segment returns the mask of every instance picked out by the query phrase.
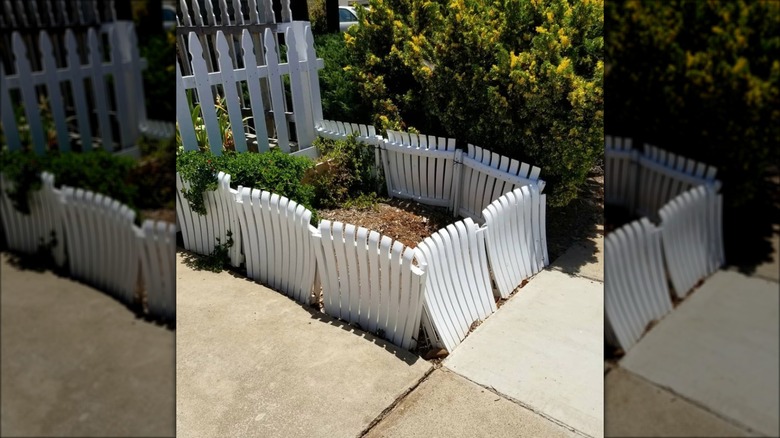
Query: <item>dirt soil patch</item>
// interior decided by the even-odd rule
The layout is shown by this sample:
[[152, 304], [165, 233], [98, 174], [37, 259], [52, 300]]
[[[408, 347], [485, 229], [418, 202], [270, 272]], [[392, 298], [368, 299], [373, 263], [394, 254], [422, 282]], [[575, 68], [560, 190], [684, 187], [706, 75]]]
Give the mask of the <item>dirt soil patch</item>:
[[413, 248], [421, 241], [440, 229], [460, 219], [455, 218], [448, 212], [446, 207], [436, 207], [424, 205], [412, 201], [400, 199], [385, 199], [375, 204], [374, 208], [348, 208], [326, 209], [318, 210], [322, 219], [343, 222], [363, 227], [394, 239], [409, 247]]

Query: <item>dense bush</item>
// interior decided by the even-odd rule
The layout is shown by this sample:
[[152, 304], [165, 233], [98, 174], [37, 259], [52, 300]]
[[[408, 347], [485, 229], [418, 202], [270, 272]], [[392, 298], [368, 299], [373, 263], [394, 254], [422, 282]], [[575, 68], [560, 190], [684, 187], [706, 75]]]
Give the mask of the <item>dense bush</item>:
[[309, 158], [289, 155], [275, 149], [265, 153], [238, 153], [229, 151], [217, 156], [208, 151], [189, 151], [180, 153], [176, 160], [176, 168], [184, 180], [190, 181], [191, 189], [182, 193], [188, 201], [192, 210], [200, 214], [206, 214], [202, 193], [217, 189], [217, 172], [222, 171], [231, 175], [231, 187], [236, 188], [241, 186], [265, 190], [287, 197], [313, 211], [312, 222], [316, 223], [318, 217], [314, 208], [314, 187], [309, 184], [302, 183], [304, 175], [314, 164]]
[[323, 113], [324, 119], [348, 121], [354, 123], [371, 123], [371, 110], [363, 101], [358, 92], [355, 79], [349, 66], [352, 58], [347, 48], [343, 33], [315, 35], [315, 49], [318, 57], [324, 60], [324, 68], [319, 73]]
[[360, 24], [350, 29], [345, 38], [354, 60], [350, 69], [357, 81], [360, 94], [370, 105], [377, 127], [400, 129], [413, 127], [425, 133], [450, 136], [543, 167], [543, 177], [549, 182], [550, 205], [564, 205], [574, 198], [596, 160], [603, 152], [602, 76], [603, 72], [602, 1], [569, 2], [565, 0], [455, 0], [448, 2], [434, 2], [426, 0], [370, 0], [370, 11], [358, 9]]
[[609, 2], [605, 10], [606, 30], [606, 130], [609, 134], [635, 137], [639, 144], [647, 142], [718, 167], [718, 176], [723, 182], [726, 253], [731, 262], [751, 252], [757, 260], [763, 257], [768, 248], [761, 234], [771, 234], [771, 223], [778, 220], [776, 207], [773, 203], [779, 191], [776, 183], [772, 184], [770, 178], [780, 160], [780, 4], [774, 1], [690, 2], [669, 0], [665, 2], [641, 1]]
[[176, 112], [175, 79], [176, 40], [174, 31], [168, 31], [163, 34], [155, 34], [151, 36], [140, 47], [141, 56], [147, 60], [148, 66], [143, 72], [144, 90], [146, 101], [147, 116], [151, 119], [173, 121]]
[[316, 205], [321, 208], [333, 208], [355, 204], [359, 198], [359, 205], [370, 204], [376, 201], [376, 190], [380, 185], [374, 170], [375, 164], [375, 154], [374, 147], [357, 141], [355, 135], [351, 135], [345, 140], [333, 140], [318, 138], [314, 144], [320, 152], [325, 169], [314, 174], [312, 178], [316, 196]]
[[136, 164], [132, 158], [115, 155], [101, 149], [83, 153], [63, 153], [52, 151], [42, 156], [30, 151], [0, 151], [0, 171], [10, 180], [14, 182], [14, 189], [8, 193], [16, 209], [24, 213], [29, 213], [29, 192], [37, 190], [41, 187], [39, 175], [44, 170], [54, 175], [56, 187], [60, 187], [64, 185], [81, 188], [106, 195], [130, 207], [135, 209], [138, 196], [137, 187], [127, 183], [131, 170]]

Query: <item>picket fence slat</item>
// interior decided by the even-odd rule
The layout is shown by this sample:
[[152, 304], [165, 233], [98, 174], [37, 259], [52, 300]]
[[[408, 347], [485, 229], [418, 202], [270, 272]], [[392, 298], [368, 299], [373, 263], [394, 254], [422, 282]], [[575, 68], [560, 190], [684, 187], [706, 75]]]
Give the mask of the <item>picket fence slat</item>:
[[362, 227], [324, 220], [320, 223], [319, 230], [324, 268], [318, 271], [323, 278], [322, 284], [325, 313], [348, 322], [359, 324], [361, 328], [374, 333], [403, 348], [414, 348], [422, 309], [422, 297], [426, 274], [424, 270], [412, 264], [415, 251], [388, 237]]
[[161, 221], [145, 220], [140, 229], [136, 228], [136, 237], [138, 241], [140, 259], [149, 312], [153, 315], [162, 319], [171, 320], [175, 319], [175, 299], [176, 291], [175, 284], [176, 232], [175, 225]]
[[435, 333], [429, 333], [429, 338], [440, 339], [447, 350], [452, 351], [465, 337], [473, 323], [478, 320], [483, 320], [496, 310], [496, 306], [487, 270], [484, 240], [485, 236], [483, 232], [478, 232], [479, 227], [470, 217], [439, 230], [419, 244], [415, 250], [415, 255], [419, 261], [427, 266], [425, 292], [423, 304]]
[[615, 339], [623, 349], [627, 350], [636, 343], [651, 322], [659, 319], [673, 309], [665, 278], [663, 255], [661, 248], [661, 229], [652, 224], [646, 217], [617, 229], [605, 237], [605, 315]]

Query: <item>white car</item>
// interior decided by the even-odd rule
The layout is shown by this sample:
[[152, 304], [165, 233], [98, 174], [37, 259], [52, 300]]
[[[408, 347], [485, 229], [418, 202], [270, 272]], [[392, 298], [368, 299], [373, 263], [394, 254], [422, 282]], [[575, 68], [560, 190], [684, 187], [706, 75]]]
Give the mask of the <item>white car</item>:
[[356, 11], [353, 7], [345, 6], [339, 6], [339, 17], [340, 31], [344, 32], [350, 27], [354, 25], [358, 24], [358, 20]]

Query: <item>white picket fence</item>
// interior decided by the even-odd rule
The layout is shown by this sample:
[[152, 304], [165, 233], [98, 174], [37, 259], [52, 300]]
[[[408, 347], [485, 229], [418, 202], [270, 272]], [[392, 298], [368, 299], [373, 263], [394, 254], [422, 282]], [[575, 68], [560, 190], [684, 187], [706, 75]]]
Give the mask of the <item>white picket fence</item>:
[[[660, 318], [671, 310], [671, 301], [667, 284], [667, 276], [671, 281], [672, 288], [677, 298], [684, 298], [696, 284], [719, 268], [725, 260], [722, 237], [722, 197], [717, 193], [721, 183], [715, 179], [716, 171], [714, 167], [664, 151], [654, 146], [645, 145], [643, 153], [631, 148], [631, 139], [606, 136], [605, 198], [608, 203], [624, 206], [632, 212], [645, 217], [624, 226], [608, 235], [605, 244], [605, 311], [612, 332], [608, 340], [626, 350], [635, 344], [649, 323]], [[658, 222], [656, 227], [650, 220]]]
[[[507, 232], [504, 236], [467, 218], [440, 230], [424, 241], [414, 251], [387, 237], [354, 225], [322, 221], [317, 229], [309, 225], [311, 212], [283, 197], [264, 191], [241, 187], [236, 190], [229, 188], [230, 176], [220, 172], [218, 189], [205, 195], [207, 214], [202, 216], [192, 212], [180, 191], [189, 185], [178, 176], [177, 214], [186, 248], [200, 254], [212, 253], [216, 237], [224, 238], [228, 229], [232, 230], [235, 242], [231, 250], [231, 262], [237, 267], [243, 259], [248, 277], [279, 290], [302, 304], [321, 299], [317, 285], [321, 286], [325, 313], [352, 323], [379, 335], [404, 348], [415, 348], [421, 324], [432, 342], [451, 350], [465, 337], [474, 321], [484, 319], [497, 309], [491, 283], [486, 236], [491, 235], [492, 273], [501, 276], [502, 296], [507, 296], [523, 279], [537, 273], [547, 262], [544, 220], [544, 197], [535, 185], [519, 188], [498, 201], [490, 210], [490, 221]], [[522, 257], [523, 267], [519, 278], [510, 268], [502, 267], [510, 260], [501, 257]]]
[[415, 347], [419, 330], [425, 280], [425, 266], [418, 267], [413, 265], [415, 251], [388, 237], [362, 227], [324, 220], [320, 224], [317, 239], [321, 242], [318, 263], [323, 268], [319, 270], [322, 287], [325, 313], [349, 322], [358, 323], [364, 330], [375, 333], [406, 349]]
[[[86, 45], [80, 44], [70, 28], [64, 32], [64, 66], [59, 68], [51, 38], [45, 30], [40, 32], [38, 42], [41, 69], [33, 69], [25, 41], [17, 31], [11, 34], [15, 71], [11, 75], [0, 65], [0, 117], [6, 142], [11, 150], [21, 149], [24, 145], [23, 136], [29, 136], [29, 141], [36, 152], [43, 153], [55, 142], [59, 151], [69, 151], [73, 149], [90, 150], [98, 145], [105, 149], [136, 156], [140, 153], [136, 143], [142, 133], [156, 137], [173, 137], [174, 131], [170, 123], [147, 120], [141, 72], [147, 62], [139, 56], [133, 23], [120, 21], [104, 25], [100, 31], [88, 28]], [[85, 51], [88, 61], [82, 64], [81, 57]], [[17, 120], [16, 113], [23, 113], [23, 120]], [[20, 102], [12, 98], [17, 92], [20, 96]], [[104, 62], [104, 53], [111, 57]], [[103, 39], [108, 41], [107, 45], [101, 44]]]
[[30, 194], [30, 215], [25, 215], [15, 210], [8, 196], [12, 184], [1, 175], [0, 211], [2, 215], [2, 225], [9, 249], [30, 254], [37, 253], [41, 245], [51, 244], [53, 231], [56, 244], [52, 249], [52, 254], [57, 265], [68, 268], [70, 275], [109, 293], [126, 304], [134, 303], [138, 286], [139, 272], [144, 281], [142, 290], [151, 315], [158, 318], [172, 320], [175, 314], [175, 226], [146, 220], [139, 229], [134, 223], [135, 213], [126, 206], [101, 194], [65, 186], [60, 189], [54, 188], [54, 176], [45, 172], [41, 177], [43, 188]]
[[159, 316], [166, 320], [171, 321], [175, 320], [176, 306], [176, 228], [174, 224], [161, 221], [156, 222], [147, 220], [142, 225], [142, 229], [134, 228], [139, 244], [139, 251], [144, 287], [146, 294], [147, 304], [150, 314]]
[[497, 309], [491, 286], [487, 255], [485, 249], [485, 232], [473, 220], [467, 218], [439, 230], [421, 242], [416, 249], [416, 255], [419, 260], [427, 265], [427, 277], [424, 302], [425, 310], [432, 327], [426, 327], [428, 337], [451, 352], [465, 338], [474, 322], [484, 320]]
[[[247, 151], [250, 145], [246, 139], [256, 139], [256, 149], [261, 152], [270, 149], [269, 138], [274, 137], [277, 147], [286, 152], [310, 148], [315, 138], [315, 120], [322, 120], [318, 73], [325, 63], [316, 57], [309, 22], [293, 22], [276, 28], [285, 35], [286, 59], [280, 56], [274, 31], [270, 28], [265, 28], [261, 46], [245, 28], [241, 35], [241, 41], [243, 68], [234, 67], [235, 51], [222, 31], [218, 31], [215, 38], [218, 66], [210, 70], [206, 62], [210, 55], [196, 33], [190, 32], [188, 38], [188, 51], [193, 56], [190, 64], [193, 75], [183, 75], [184, 68], [177, 62], [177, 119], [185, 151], [207, 147], [215, 154], [221, 154], [225, 140], [214, 98], [215, 93], [224, 97], [225, 114], [221, 114], [223, 127], [228, 119], [235, 151]], [[241, 102], [244, 88], [248, 94], [252, 117], [244, 117]], [[288, 78], [292, 106], [288, 107], [283, 80]], [[274, 123], [266, 127], [266, 110], [272, 112]], [[194, 121], [192, 115], [195, 104], [199, 104], [198, 119]], [[294, 133], [297, 146], [290, 142]], [[270, 107], [266, 108], [265, 101], [270, 101]]]
[[662, 206], [678, 195], [694, 187], [707, 184], [717, 191], [720, 187], [720, 182], [715, 179], [717, 168], [686, 158], [650, 145], [645, 145], [643, 154], [632, 148], [631, 140], [618, 137], [605, 136], [606, 145], [605, 154], [606, 163], [605, 170], [605, 201], [610, 204], [621, 205], [642, 216], [646, 216], [655, 221], [659, 220], [658, 214]]
[[30, 254], [36, 253], [40, 247], [52, 243], [52, 237], [59, 243], [52, 248], [52, 255], [57, 266], [63, 266], [65, 259], [64, 245], [62, 241], [63, 237], [62, 204], [59, 200], [60, 196], [59, 190], [55, 189], [53, 175], [45, 173], [41, 176], [42, 188], [29, 194], [29, 215], [23, 214], [15, 209], [8, 194], [15, 184], [0, 173], [0, 218], [8, 247], [15, 250]]
[[712, 187], [702, 185], [693, 188], [677, 196], [660, 209], [664, 254], [667, 261], [667, 267], [677, 298], [684, 298], [700, 279], [707, 277], [718, 269], [725, 260], [722, 236], [722, 196], [716, 193]]
[[[485, 318], [496, 309], [495, 298], [508, 297], [519, 284], [549, 264], [546, 245], [546, 196], [541, 194], [546, 183], [539, 179], [540, 169], [471, 145], [467, 154], [455, 148], [454, 140], [390, 130], [388, 140], [377, 135], [374, 127], [319, 119], [312, 127], [321, 137], [339, 140], [355, 134], [357, 140], [375, 146], [377, 170], [383, 168], [391, 195], [433, 205], [447, 206], [468, 218], [436, 232], [413, 251], [375, 232], [349, 224], [321, 222], [318, 230], [308, 224], [310, 213], [293, 202], [274, 194], [240, 187], [238, 191], [229, 188], [230, 175], [218, 174], [219, 189], [204, 194], [207, 213], [204, 217], [192, 212], [181, 190], [190, 186], [177, 175], [177, 213], [186, 249], [206, 256], [212, 252], [217, 238], [224, 243], [227, 230], [233, 231], [235, 244], [230, 251], [233, 266], [245, 265], [248, 276], [279, 290], [305, 305], [320, 298], [316, 285], [321, 285], [325, 313], [381, 335], [403, 348], [414, 348], [421, 324], [430, 340], [451, 351], [466, 335], [474, 322]], [[491, 271], [500, 291], [494, 296], [491, 285]], [[482, 229], [474, 220], [487, 222]]]
[[455, 139], [450, 139], [389, 130], [387, 140], [381, 145], [384, 171], [389, 196], [413, 200], [427, 205], [446, 206], [453, 208], [453, 183], [454, 161], [456, 156]]
[[530, 184], [506, 193], [495, 200], [483, 210], [482, 215], [485, 219], [487, 248], [490, 264], [501, 298], [507, 298], [522, 281], [536, 274], [549, 264], [546, 241], [546, 195], [540, 194], [537, 185]]
[[667, 285], [661, 241], [662, 230], [654, 225], [645, 217], [615, 230], [605, 237], [605, 283], [604, 306], [606, 318], [611, 328], [614, 339], [626, 351], [637, 342], [651, 322], [659, 319], [672, 310], [672, 304]]
[[[234, 205], [240, 227], [240, 238], [234, 237], [241, 245], [236, 245], [239, 252], [241, 247], [245, 255], [247, 276], [281, 291], [298, 302], [306, 305], [311, 304], [314, 298], [312, 292], [315, 279], [316, 264], [312, 236], [318, 230], [310, 225], [312, 212], [288, 198], [260, 190], [240, 187]], [[222, 178], [229, 181], [229, 175]]]
[[241, 253], [241, 240], [239, 220], [234, 204], [238, 192], [230, 188], [230, 176], [222, 172], [218, 174], [218, 189], [203, 193], [206, 215], [201, 215], [191, 210], [189, 203], [183, 196], [182, 190], [191, 187], [177, 172], [177, 198], [176, 202], [178, 223], [182, 233], [185, 249], [203, 255], [208, 255], [213, 252], [217, 244], [223, 245], [228, 243], [228, 231], [230, 231], [233, 244], [228, 250], [232, 266], [239, 266], [243, 260]]

